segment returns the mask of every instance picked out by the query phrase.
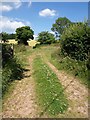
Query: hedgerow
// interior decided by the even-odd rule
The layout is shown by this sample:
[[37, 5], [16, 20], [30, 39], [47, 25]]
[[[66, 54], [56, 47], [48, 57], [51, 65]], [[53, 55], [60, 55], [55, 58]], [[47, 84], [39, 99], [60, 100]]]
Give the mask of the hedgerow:
[[20, 80], [23, 76], [23, 70], [22, 66], [17, 57], [13, 56], [12, 57], [12, 52], [10, 50], [11, 46], [9, 45], [4, 45], [6, 44], [2, 45], [2, 95], [4, 95], [4, 94], [7, 90], [9, 85], [10, 85], [12, 81], [16, 80]]
[[78, 23], [74, 24], [67, 28], [65, 30], [61, 36], [61, 51], [63, 55], [68, 56], [74, 59], [83, 61], [87, 59], [88, 59], [89, 50], [90, 48], [89, 48], [90, 32], [90, 27], [85, 23]]

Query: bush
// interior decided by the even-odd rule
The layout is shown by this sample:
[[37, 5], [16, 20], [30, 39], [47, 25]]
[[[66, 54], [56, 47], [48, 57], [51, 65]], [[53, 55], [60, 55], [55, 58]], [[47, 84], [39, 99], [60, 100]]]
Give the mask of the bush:
[[13, 48], [12, 50], [11, 46], [12, 45], [2, 44], [2, 66], [4, 67], [5, 64], [11, 59], [12, 59], [13, 55]]
[[65, 30], [61, 36], [61, 53], [62, 51], [63, 55], [68, 56], [74, 59], [83, 61], [84, 60], [88, 58], [89, 51], [89, 47], [90, 31], [90, 27], [85, 23], [78, 23], [74, 24], [67, 28]]
[[22, 66], [17, 58], [11, 55], [11, 52], [9, 51], [10, 47], [10, 45], [3, 45], [3, 50], [2, 48], [3, 52], [2, 50], [3, 61], [2, 64], [3, 62], [2, 66], [3, 64], [2, 69], [2, 94], [4, 95], [5, 92], [10, 84], [13, 80], [20, 80], [23, 76], [23, 70]]

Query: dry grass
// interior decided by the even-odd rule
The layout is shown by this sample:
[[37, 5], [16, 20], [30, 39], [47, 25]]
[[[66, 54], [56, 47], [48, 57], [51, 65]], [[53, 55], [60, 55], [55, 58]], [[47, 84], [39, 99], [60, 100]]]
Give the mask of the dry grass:
[[39, 42], [38, 42], [35, 40], [32, 40], [28, 41], [29, 46], [33, 47], [34, 46], [37, 44], [41, 43]]
[[9, 40], [5, 43], [10, 44], [17, 44], [18, 42], [14, 40], [16, 39], [10, 39], [12, 40]]
[[[38, 42], [35, 40], [29, 40], [31, 41], [27, 41], [29, 46], [33, 47], [34, 46], [37, 44], [40, 44], [40, 42]], [[18, 44], [17, 40], [16, 42], [15, 39], [10, 39], [12, 40], [9, 40], [5, 43], [10, 44]]]

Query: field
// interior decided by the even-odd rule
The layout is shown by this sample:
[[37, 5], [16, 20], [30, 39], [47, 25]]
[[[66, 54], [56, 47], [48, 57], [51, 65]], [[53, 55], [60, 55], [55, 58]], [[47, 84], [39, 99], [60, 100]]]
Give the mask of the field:
[[37, 44], [38, 44], [40, 43], [35, 40], [31, 40], [29, 41], [28, 42], [29, 46], [33, 47]]
[[12, 40], [8, 40], [7, 43], [8, 44], [17, 44], [17, 40], [16, 42], [15, 39], [10, 39]]
[[[37, 44], [38, 44], [40, 43], [35, 40], [29, 40], [31, 41], [27, 41], [29, 46], [32, 47], [33, 47]], [[12, 40], [9, 40], [5, 43], [10, 44], [18, 44], [17, 40], [16, 42], [15, 39], [10, 39]]]
[[[23, 46], [19, 47], [18, 45], [15, 45], [14, 50], [16, 57], [18, 57], [22, 64], [25, 70], [24, 73], [24, 77], [20, 80], [16, 80], [12, 82], [9, 88], [6, 92], [3, 98], [3, 117], [20, 118], [36, 118], [41, 117], [48, 118], [74, 118], [79, 118], [88, 117], [88, 89], [85, 83], [87, 84], [87, 78], [81, 79], [81, 76], [76, 77], [73, 73], [67, 72], [67, 70], [65, 69], [60, 69], [61, 64], [57, 62], [58, 60], [58, 56], [55, 60], [56, 51], [59, 51], [59, 45], [55, 44], [51, 44], [53, 45], [46, 45], [38, 47], [34, 49], [31, 47], [27, 46]], [[65, 67], [65, 64], [62, 65]], [[80, 82], [83, 81], [85, 82]]]

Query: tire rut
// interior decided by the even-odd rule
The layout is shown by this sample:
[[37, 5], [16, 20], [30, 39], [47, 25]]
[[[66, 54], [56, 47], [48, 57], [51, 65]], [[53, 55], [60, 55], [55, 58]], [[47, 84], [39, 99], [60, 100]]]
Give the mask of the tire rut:
[[64, 91], [67, 96], [67, 97], [69, 104], [68, 110], [67, 110], [65, 114], [61, 115], [61, 114], [58, 116], [66, 117], [71, 118], [69, 117], [73, 118], [71, 117], [80, 118], [88, 118], [88, 87], [87, 89], [84, 85], [80, 84], [79, 80], [78, 80], [75, 78], [69, 75], [64, 72], [60, 71], [53, 65], [49, 62], [47, 61], [46, 63], [53, 71], [57, 76], [60, 81], [60, 82], [63, 86], [65, 89], [66, 87], [68, 88], [64, 90], [66, 91]]
[[34, 118], [36, 117], [38, 112], [37, 111], [37, 105], [35, 95], [36, 97], [35, 92], [35, 84], [32, 76], [33, 70], [32, 65], [34, 57], [35, 56], [31, 56], [29, 60], [29, 62], [30, 66], [27, 67], [28, 71], [25, 72], [25, 78], [19, 81], [18, 82], [15, 87], [13, 91], [10, 96], [4, 104], [3, 102], [3, 118]]

